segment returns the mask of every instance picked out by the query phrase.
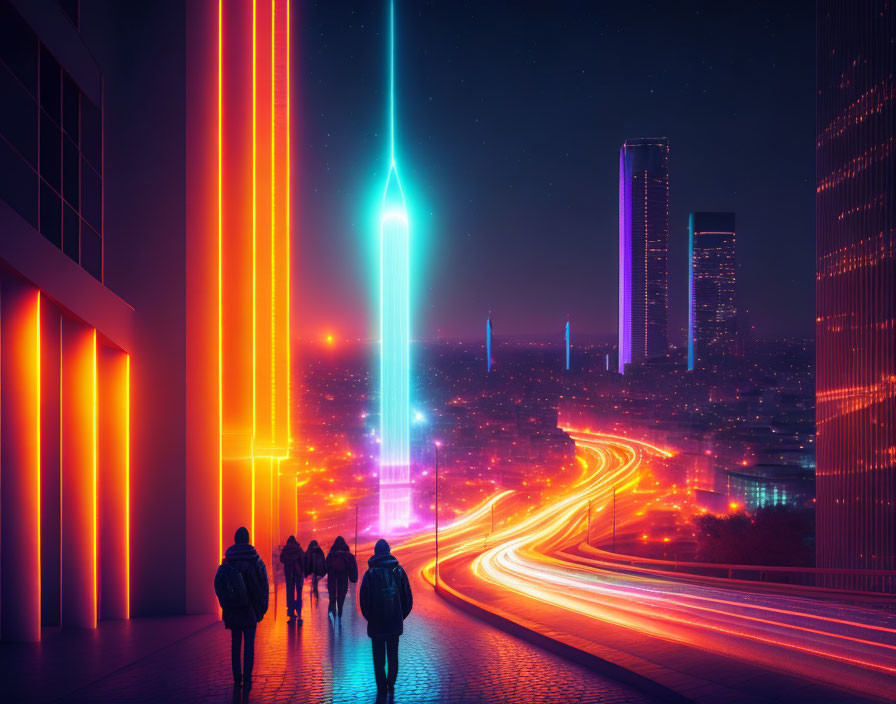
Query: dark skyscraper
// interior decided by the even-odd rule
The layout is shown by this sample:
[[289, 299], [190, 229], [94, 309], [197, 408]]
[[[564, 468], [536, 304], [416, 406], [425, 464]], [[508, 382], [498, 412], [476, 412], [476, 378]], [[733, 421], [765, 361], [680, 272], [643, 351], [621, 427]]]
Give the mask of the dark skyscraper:
[[711, 212], [696, 212], [689, 215], [689, 275], [688, 368], [692, 370], [711, 361], [735, 352], [737, 342], [735, 213]]
[[[817, 271], [817, 558], [819, 568], [896, 569], [896, 196], [896, 77], [896, 5], [885, 0], [821, 0], [817, 6], [817, 124], [816, 177]], [[849, 580], [846, 586], [871, 586], [871, 581]]]
[[619, 372], [624, 373], [625, 365], [665, 354], [668, 347], [667, 331], [669, 203], [668, 156], [668, 138], [639, 138], [625, 141], [620, 152], [619, 216]]

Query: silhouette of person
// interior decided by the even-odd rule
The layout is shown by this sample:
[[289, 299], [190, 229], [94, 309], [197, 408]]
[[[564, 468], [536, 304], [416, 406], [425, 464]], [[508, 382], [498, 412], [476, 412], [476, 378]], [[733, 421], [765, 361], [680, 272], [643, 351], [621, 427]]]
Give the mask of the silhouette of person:
[[304, 570], [304, 552], [295, 537], [290, 535], [280, 553], [280, 560], [283, 565], [284, 574], [286, 585], [286, 597], [288, 617], [290, 621], [295, 620], [297, 612], [299, 626], [303, 623], [301, 616], [302, 602], [302, 592], [305, 575]]
[[326, 558], [327, 574], [327, 584], [329, 600], [328, 610], [335, 617], [341, 618], [349, 581], [356, 583], [358, 579], [358, 570], [355, 556], [350, 552], [349, 547], [343, 537], [337, 537]]
[[[224, 559], [216, 574], [214, 582], [215, 591], [222, 609], [225, 628], [231, 630], [231, 653], [235, 688], [251, 689], [254, 658], [254, 643], [257, 624], [262, 619], [268, 608], [269, 586], [265, 563], [253, 546], [249, 544], [249, 531], [241, 526], [235, 533], [235, 543], [226, 550]], [[240, 662], [241, 640], [243, 645], [243, 667], [241, 672]]]
[[326, 575], [326, 559], [323, 551], [316, 540], [311, 540], [305, 553], [305, 575], [310, 575], [312, 579], [311, 595], [315, 596], [319, 596], [318, 589], [318, 583], [320, 579]]
[[[374, 671], [378, 691], [394, 690], [398, 669], [398, 650], [399, 638], [403, 632], [403, 622], [411, 612], [413, 601], [408, 577], [396, 558], [390, 552], [390, 547], [384, 539], [379, 539], [375, 545], [374, 554], [368, 561], [368, 569], [362, 580], [359, 599], [362, 614], [368, 622], [367, 633], [371, 639]], [[388, 677], [384, 668], [388, 658]]]

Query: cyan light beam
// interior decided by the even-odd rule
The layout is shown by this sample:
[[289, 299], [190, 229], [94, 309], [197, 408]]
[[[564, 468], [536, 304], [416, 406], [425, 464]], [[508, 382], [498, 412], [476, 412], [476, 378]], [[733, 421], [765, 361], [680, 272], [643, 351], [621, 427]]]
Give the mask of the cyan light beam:
[[395, 146], [395, 57], [394, 2], [390, 6], [389, 74], [390, 166], [382, 201], [380, 223], [380, 405], [380, 526], [384, 533], [409, 526], [410, 521], [410, 306], [410, 265], [409, 226], [407, 209], [397, 170]]

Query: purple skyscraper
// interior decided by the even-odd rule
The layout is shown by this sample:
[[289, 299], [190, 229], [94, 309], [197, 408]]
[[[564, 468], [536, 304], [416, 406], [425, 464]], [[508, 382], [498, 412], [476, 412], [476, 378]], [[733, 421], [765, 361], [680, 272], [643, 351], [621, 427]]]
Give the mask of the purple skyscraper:
[[668, 162], [669, 146], [667, 138], [640, 138], [625, 141], [620, 151], [619, 220], [619, 350], [618, 371], [624, 373], [626, 364], [664, 355], [668, 349], [667, 326], [668, 280], [669, 195]]

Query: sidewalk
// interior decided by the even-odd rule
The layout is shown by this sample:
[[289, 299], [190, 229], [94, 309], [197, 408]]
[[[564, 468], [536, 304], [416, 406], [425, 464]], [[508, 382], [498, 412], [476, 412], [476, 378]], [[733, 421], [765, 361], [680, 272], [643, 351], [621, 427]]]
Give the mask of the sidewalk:
[[[357, 608], [354, 587], [349, 593], [341, 626], [328, 619], [326, 591], [321, 584], [322, 599], [310, 601], [306, 584], [302, 627], [286, 625], [283, 592], [277, 596], [281, 614], [271, 609], [258, 628], [253, 689], [248, 697], [234, 690], [230, 670], [230, 634], [217, 622], [195, 630], [192, 634], [154, 652], [133, 653], [127, 666], [113, 671], [111, 666], [67, 682], [75, 661], [66, 663], [66, 651], [79, 662], [86, 661], [81, 644], [90, 640], [87, 632], [73, 633], [56, 647], [63, 657], [32, 664], [29, 672], [18, 680], [17, 697], [0, 695], [0, 701], [50, 701], [53, 695], [65, 703], [118, 704], [241, 702], [315, 704], [357, 704], [376, 700], [367, 627]], [[445, 604], [408, 566], [414, 591], [414, 608], [400, 643], [401, 664], [393, 702], [543, 704], [650, 704], [657, 701], [629, 687], [515, 638]], [[116, 646], [108, 643], [91, 657], [102, 661]], [[23, 683], [38, 683], [37, 690], [24, 688]], [[14, 670], [4, 662], [4, 677]], [[98, 642], [108, 635], [100, 630]]]
[[73, 692], [183, 639], [218, 621], [217, 614], [161, 618], [137, 618], [129, 620], [101, 622], [96, 630], [75, 630], [48, 628], [42, 629], [42, 641], [38, 643], [0, 643], [0, 701], [43, 703], [65, 698]]

